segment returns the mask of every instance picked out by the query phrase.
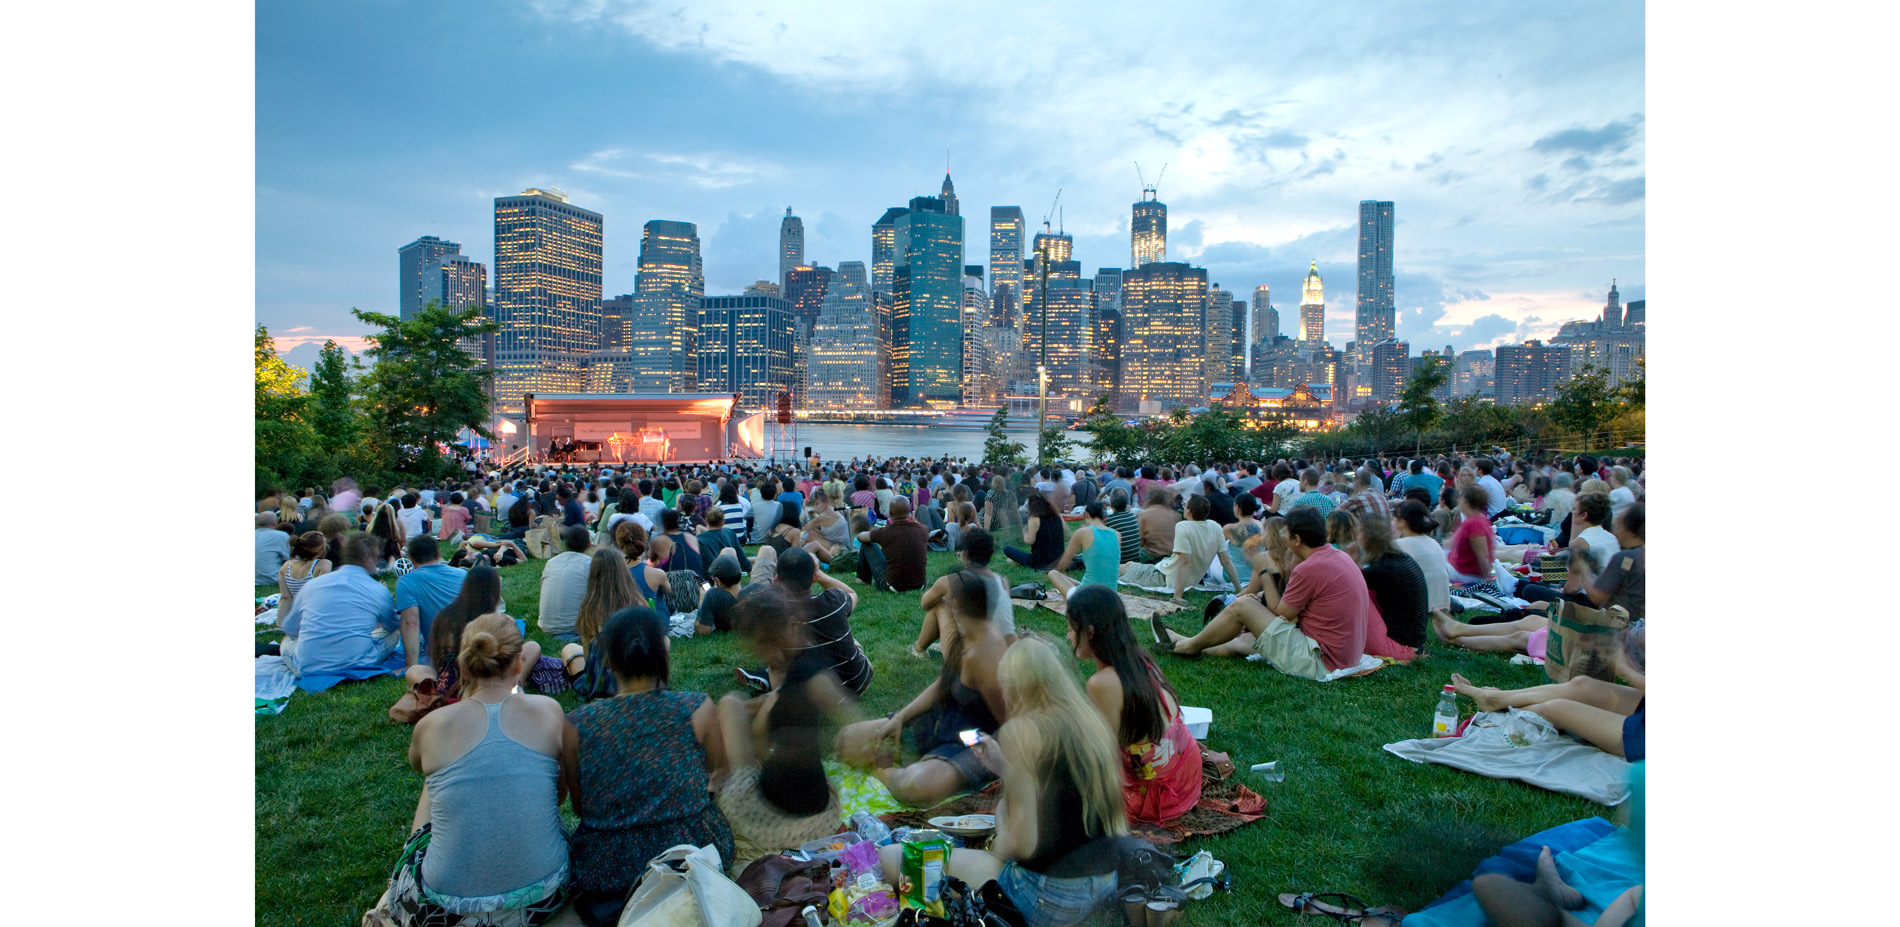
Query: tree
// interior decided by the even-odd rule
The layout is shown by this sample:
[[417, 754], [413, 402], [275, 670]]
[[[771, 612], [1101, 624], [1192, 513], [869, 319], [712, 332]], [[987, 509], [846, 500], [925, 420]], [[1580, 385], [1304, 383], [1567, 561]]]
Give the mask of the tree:
[[1422, 445], [1423, 434], [1437, 424], [1441, 416], [1438, 402], [1432, 393], [1446, 383], [1445, 359], [1440, 357], [1427, 357], [1424, 364], [1415, 370], [1399, 398], [1397, 412], [1398, 416], [1415, 434], [1415, 455]]
[[318, 445], [327, 455], [335, 455], [354, 444], [358, 433], [357, 412], [352, 403], [352, 384], [343, 351], [334, 340], [326, 340], [310, 380], [310, 423], [314, 430]]
[[311, 474], [312, 431], [304, 416], [309, 399], [304, 387], [305, 372], [279, 358], [266, 325], [256, 326], [254, 350], [255, 381], [254, 400], [254, 463], [259, 492], [273, 487], [304, 482]]
[[1590, 450], [1601, 428], [1617, 416], [1616, 397], [1608, 385], [1608, 372], [1593, 366], [1586, 366], [1562, 386], [1556, 399], [1551, 402], [1548, 409], [1551, 422], [1559, 427], [1579, 434], [1585, 451]]
[[1380, 455], [1404, 431], [1405, 423], [1400, 414], [1382, 406], [1376, 406], [1359, 414], [1349, 430], [1365, 442], [1367, 452], [1373, 455]]
[[1039, 465], [1055, 462], [1070, 456], [1074, 448], [1074, 443], [1066, 436], [1064, 428], [1060, 425], [1050, 425], [1045, 423], [1039, 434], [1037, 447]]
[[984, 465], [989, 468], [1012, 467], [1019, 468], [1024, 465], [1026, 447], [1021, 443], [1010, 440], [1007, 434], [1008, 410], [1006, 405], [998, 409], [987, 428], [988, 435], [984, 447]]
[[1646, 358], [1637, 356], [1634, 365], [1633, 376], [1625, 380], [1618, 389], [1616, 397], [1634, 410], [1640, 411], [1645, 409], [1646, 379]]
[[1114, 411], [1110, 396], [1105, 393], [1100, 395], [1090, 409], [1079, 430], [1090, 435], [1089, 448], [1097, 460], [1119, 463], [1130, 463], [1138, 456], [1143, 443], [1142, 429], [1126, 424]]
[[358, 381], [364, 400], [365, 437], [377, 444], [383, 458], [400, 472], [431, 475], [444, 468], [438, 445], [452, 442], [465, 427], [481, 437], [494, 438], [486, 426], [490, 409], [485, 387], [492, 372], [479, 367], [463, 346], [468, 340], [497, 329], [495, 323], [482, 321], [480, 307], [452, 310], [431, 302], [409, 319], [352, 309], [353, 316], [382, 330], [368, 337], [373, 346], [366, 353], [375, 359], [375, 366]]

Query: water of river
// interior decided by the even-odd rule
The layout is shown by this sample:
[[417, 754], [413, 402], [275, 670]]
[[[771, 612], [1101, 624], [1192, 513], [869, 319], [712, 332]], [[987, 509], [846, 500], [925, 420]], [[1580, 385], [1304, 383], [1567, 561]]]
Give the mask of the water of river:
[[[850, 425], [802, 424], [797, 427], [797, 446], [809, 446], [826, 460], [848, 460], [854, 457], [963, 457], [973, 461], [981, 460], [987, 435], [984, 431], [908, 425]], [[1010, 432], [1010, 438], [1025, 445], [1027, 456], [1034, 457], [1034, 432]], [[1084, 433], [1066, 432], [1069, 439], [1081, 447], [1088, 437]]]

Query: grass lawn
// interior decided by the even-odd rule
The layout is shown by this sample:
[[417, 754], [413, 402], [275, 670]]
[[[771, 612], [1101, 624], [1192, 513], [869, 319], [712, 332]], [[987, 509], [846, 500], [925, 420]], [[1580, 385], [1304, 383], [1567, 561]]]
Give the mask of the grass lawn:
[[[1380, 749], [1387, 742], [1427, 735], [1439, 688], [1455, 670], [1482, 684], [1516, 687], [1542, 682], [1541, 667], [1509, 665], [1505, 657], [1440, 648], [1411, 666], [1389, 666], [1367, 677], [1322, 684], [1290, 678], [1263, 666], [1233, 659], [1162, 660], [1161, 667], [1186, 704], [1210, 707], [1215, 715], [1207, 745], [1232, 754], [1240, 781], [1267, 798], [1267, 817], [1227, 835], [1184, 843], [1175, 852], [1208, 849], [1234, 873], [1235, 893], [1191, 904], [1180, 924], [1293, 923], [1298, 915], [1276, 904], [1280, 891], [1346, 891], [1375, 903], [1419, 908], [1469, 875], [1476, 863], [1514, 839], [1608, 810], [1589, 802], [1524, 785], [1401, 760]], [[382, 891], [413, 814], [422, 779], [405, 762], [410, 728], [389, 722], [385, 711], [404, 691], [399, 678], [386, 677], [293, 696], [283, 715], [257, 719], [255, 739], [255, 904], [259, 925], [354, 925]], [[868, 717], [898, 709], [933, 678], [940, 663], [904, 655], [918, 630], [918, 593], [875, 593], [845, 576], [861, 593], [853, 628], [878, 673], [862, 708]], [[743, 645], [723, 635], [674, 642], [673, 686], [718, 696], [734, 688], [732, 666], [753, 663]], [[542, 560], [501, 570], [508, 613], [529, 619], [530, 633], [551, 654], [560, 648], [534, 626]], [[1063, 618], [1044, 609], [1017, 610], [1018, 625], [1062, 637]], [[1170, 616], [1176, 628], [1193, 629], [1209, 594], [1194, 593], [1191, 611]], [[1264, 783], [1247, 766], [1277, 759], [1285, 781]], [[1036, 578], [999, 556], [1000, 571], [1013, 583]], [[933, 576], [952, 567], [954, 554], [932, 554]], [[567, 706], [579, 704], [571, 693], [558, 697]]]

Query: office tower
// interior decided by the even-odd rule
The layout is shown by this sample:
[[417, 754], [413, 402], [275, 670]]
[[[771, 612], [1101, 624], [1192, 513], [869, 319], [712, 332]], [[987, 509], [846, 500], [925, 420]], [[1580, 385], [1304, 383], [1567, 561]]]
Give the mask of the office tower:
[[1448, 344], [1443, 352], [1427, 349], [1420, 356], [1409, 359], [1412, 375], [1416, 377], [1427, 363], [1436, 363], [1444, 377], [1443, 382], [1431, 392], [1432, 397], [1442, 403], [1454, 399], [1453, 384], [1453, 375], [1456, 357]]
[[876, 394], [877, 409], [892, 409], [894, 359], [894, 307], [895, 298], [893, 293], [870, 291], [867, 301], [871, 307], [876, 328], [878, 384]]
[[827, 411], [869, 411], [884, 408], [886, 399], [879, 393], [883, 375], [880, 363], [879, 327], [875, 305], [863, 282], [863, 262], [842, 262], [836, 286], [828, 287], [810, 336], [810, 351], [804, 407]]
[[696, 225], [684, 221], [651, 220], [643, 228], [636, 278], [631, 346], [636, 372], [636, 392], [692, 392], [697, 390], [698, 317], [704, 295], [704, 279]]
[[939, 199], [942, 201], [945, 213], [954, 216], [960, 215], [958, 202], [951, 179], [949, 171], [946, 169], [946, 175], [942, 185]]
[[1494, 395], [1494, 353], [1489, 350], [1467, 350], [1457, 355], [1451, 371], [1452, 389], [1455, 398], [1477, 395]]
[[1409, 380], [1412, 368], [1409, 342], [1387, 338], [1372, 345], [1367, 351], [1371, 376], [1371, 398], [1380, 401], [1396, 400]]
[[494, 206], [494, 311], [500, 327], [497, 340], [495, 394], [498, 412], [520, 414], [525, 393], [582, 391], [587, 384], [583, 365], [599, 344], [603, 219], [601, 214], [576, 207], [559, 190], [530, 188], [520, 195], [497, 197]]
[[1370, 345], [1396, 337], [1393, 256], [1394, 230], [1394, 204], [1390, 201], [1361, 201], [1360, 208], [1358, 251], [1358, 282], [1354, 339], [1360, 345]]
[[1166, 244], [1167, 222], [1166, 205], [1157, 200], [1155, 188], [1149, 187], [1143, 190], [1141, 200], [1133, 204], [1133, 213], [1131, 225], [1131, 267], [1138, 268], [1147, 264], [1166, 260]]
[[[1026, 257], [1026, 265], [1033, 271], [1033, 262], [1046, 246], [1051, 262], [1065, 262], [1073, 259], [1073, 237], [1061, 232], [1051, 232], [1046, 230], [1035, 235], [1032, 250]], [[1038, 285], [1038, 280], [1025, 279], [1025, 289]], [[1022, 304], [1027, 304], [1026, 297]]]
[[[1207, 293], [1203, 319], [1205, 342], [1201, 348], [1205, 382], [1210, 385], [1217, 382], [1232, 382], [1230, 359], [1233, 339], [1232, 300], [1231, 294], [1216, 283], [1210, 286]], [[1202, 398], [1208, 398], [1204, 392]]]
[[609, 298], [600, 302], [600, 336], [597, 349], [589, 356], [586, 367], [586, 392], [628, 392], [632, 390], [634, 375], [631, 340], [634, 299], [632, 293]]
[[793, 215], [792, 210], [789, 206], [781, 223], [779, 239], [779, 283], [784, 284], [788, 273], [792, 268], [805, 265], [804, 231], [801, 218]]
[[1257, 285], [1253, 294], [1247, 352], [1244, 368], [1248, 379], [1253, 380], [1256, 364], [1256, 350], [1272, 346], [1279, 336], [1279, 313], [1271, 306], [1269, 285]]
[[[1093, 284], [1095, 331], [1093, 348], [1097, 391], [1109, 393], [1113, 402], [1119, 394], [1120, 377], [1121, 305], [1121, 289], [1124, 271], [1120, 268], [1098, 268]], [[1088, 396], [1088, 403], [1092, 405], [1095, 396]]]
[[983, 406], [998, 400], [999, 389], [994, 381], [994, 364], [990, 349], [993, 342], [985, 335], [989, 328], [990, 298], [984, 286], [982, 265], [965, 266], [963, 278], [962, 359], [960, 406]]
[[860, 296], [867, 294], [869, 290], [865, 263], [861, 261], [841, 261], [833, 278], [834, 282], [842, 284], [849, 284], [857, 287]]
[[1624, 319], [1624, 325], [1627, 329], [1646, 325], [1646, 300], [1635, 300], [1627, 303]]
[[891, 207], [872, 227], [872, 292], [894, 294], [894, 269], [899, 260], [895, 237], [897, 220], [910, 211], [904, 207]]
[[[1047, 323], [1049, 395], [1053, 397], [1084, 398], [1091, 402], [1100, 389], [1093, 362], [1096, 328], [1093, 316], [1093, 280], [1081, 277], [1079, 261], [1051, 261], [1047, 283], [1048, 303]], [[1022, 342], [1032, 365], [1043, 363], [1044, 316], [1042, 302], [1042, 282], [1039, 276], [1028, 290]]]
[[399, 248], [399, 316], [407, 320], [419, 312], [431, 297], [440, 300], [439, 270], [442, 258], [459, 254], [460, 244], [443, 240], [435, 236], [424, 236]]
[[1155, 262], [1124, 272], [1122, 284], [1121, 402], [1135, 412], [1158, 412], [1174, 405], [1198, 405], [1206, 399], [1203, 317], [1207, 303], [1207, 271], [1178, 262]]
[[1230, 380], [1245, 380], [1247, 368], [1246, 364], [1251, 352], [1249, 333], [1251, 320], [1247, 302], [1243, 300], [1233, 300], [1231, 307], [1233, 335], [1230, 364]]
[[601, 332], [598, 351], [631, 351], [632, 333], [632, 322], [634, 311], [634, 298], [632, 294], [625, 294], [609, 299], [603, 299], [601, 303]]
[[1495, 374], [1495, 401], [1499, 404], [1512, 404], [1547, 401], [1555, 397], [1558, 387], [1570, 377], [1570, 347], [1563, 345], [1546, 345], [1537, 339], [1518, 345], [1500, 346], [1496, 351]]
[[1015, 325], [1022, 301], [1023, 248], [1025, 224], [1020, 206], [996, 206], [991, 208], [989, 280], [992, 303], [991, 326]]
[[697, 343], [695, 353], [697, 391], [739, 393], [744, 407], [754, 411], [772, 409], [776, 394], [791, 387], [794, 316], [785, 300], [768, 296], [716, 296], [704, 298], [696, 315]]
[[1304, 278], [1301, 308], [1301, 340], [1316, 346], [1324, 341], [1324, 301], [1322, 280], [1316, 269], [1316, 260], [1309, 266], [1309, 274]]
[[1637, 361], [1646, 354], [1646, 325], [1642, 324], [1643, 300], [1630, 303], [1626, 311], [1620, 300], [1620, 295], [1613, 283], [1601, 316], [1593, 320], [1576, 320], [1565, 322], [1549, 343], [1569, 347], [1572, 374], [1581, 373], [1587, 366], [1602, 370], [1608, 375], [1607, 385], [1613, 389], [1634, 377], [1639, 369]]
[[752, 296], [769, 296], [778, 297], [782, 295], [781, 284], [762, 279], [744, 288], [743, 295]]
[[1621, 328], [1624, 324], [1623, 309], [1621, 303], [1620, 295], [1613, 279], [1601, 319], [1602, 324], [1609, 328]]
[[795, 404], [803, 405], [808, 382], [810, 335], [833, 274], [828, 267], [801, 266], [793, 268], [786, 273], [783, 297], [790, 306], [795, 321], [792, 390]]
[[916, 197], [910, 201], [908, 211], [896, 218], [894, 230], [894, 260], [899, 261], [893, 271], [893, 403], [900, 407], [953, 407], [960, 397], [963, 299], [963, 226], [961, 218], [944, 212], [942, 201], [935, 197]]
[[442, 257], [436, 273], [432, 275], [434, 283], [430, 297], [437, 300], [440, 305], [456, 310], [486, 305], [487, 283], [487, 268], [483, 263], [459, 254]]

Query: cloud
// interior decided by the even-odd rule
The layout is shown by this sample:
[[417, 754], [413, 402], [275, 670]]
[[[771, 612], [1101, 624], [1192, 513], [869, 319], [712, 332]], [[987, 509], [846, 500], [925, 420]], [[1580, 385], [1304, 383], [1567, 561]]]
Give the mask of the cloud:
[[1594, 129], [1579, 126], [1555, 132], [1537, 139], [1530, 148], [1535, 151], [1548, 154], [1572, 151], [1593, 154], [1619, 152], [1629, 147], [1644, 119], [1640, 112], [1621, 120], [1613, 121]]
[[685, 183], [703, 190], [720, 190], [777, 178], [786, 173], [779, 165], [741, 156], [713, 153], [678, 154], [659, 152], [635, 154], [622, 148], [612, 148], [595, 152], [569, 166], [574, 170], [629, 180], [641, 180], [665, 183]]
[[1645, 178], [1641, 176], [1606, 183], [1598, 188], [1595, 192], [1578, 198], [1577, 202], [1594, 202], [1609, 205], [1618, 205], [1644, 199], [1645, 195]]
[[297, 326], [286, 330], [286, 333], [290, 334], [294, 334], [302, 332], [308, 332], [312, 330], [310, 326]]
[[1517, 321], [1495, 313], [1479, 317], [1463, 328], [1459, 334], [1459, 340], [1466, 344], [1479, 345], [1494, 342], [1503, 336], [1516, 334], [1520, 325]]

